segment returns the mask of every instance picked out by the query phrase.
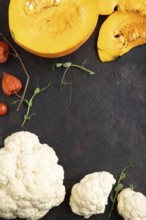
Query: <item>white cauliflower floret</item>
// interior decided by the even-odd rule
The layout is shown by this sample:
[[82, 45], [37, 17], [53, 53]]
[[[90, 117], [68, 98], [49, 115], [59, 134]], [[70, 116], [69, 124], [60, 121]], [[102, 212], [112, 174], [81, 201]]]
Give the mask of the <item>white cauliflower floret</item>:
[[52, 208], [59, 205], [64, 200], [65, 194], [65, 188], [63, 184], [64, 174], [63, 167], [57, 164], [58, 160], [54, 150], [46, 144], [40, 144], [38, 137], [34, 134], [28, 132], [20, 131], [22, 132], [17, 132], [6, 138], [4, 142], [5, 145], [4, 148], [0, 149], [0, 217], [8, 219], [18, 218], [32, 219], [34, 220], [42, 217]]
[[142, 193], [133, 191], [133, 190], [129, 188], [125, 188], [125, 189], [121, 191], [118, 195], [117, 200], [118, 198], [118, 203], [117, 207], [118, 209], [118, 213], [126, 220], [146, 220], [146, 198]]
[[108, 198], [111, 191], [113, 185], [116, 182], [113, 176], [113, 175], [108, 172], [102, 171], [104, 172], [95, 172], [87, 175], [78, 183], [74, 185], [71, 192], [70, 203], [71, 208], [74, 213], [86, 217], [84, 218], [89, 218], [90, 216], [102, 213], [104, 213], [105, 209], [105, 205], [106, 206], [108, 202]]

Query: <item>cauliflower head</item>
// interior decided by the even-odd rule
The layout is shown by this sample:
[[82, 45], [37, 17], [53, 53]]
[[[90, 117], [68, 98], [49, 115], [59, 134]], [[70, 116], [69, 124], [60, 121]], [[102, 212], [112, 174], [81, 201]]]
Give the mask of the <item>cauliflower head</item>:
[[0, 149], [0, 205], [0, 217], [7, 219], [13, 219], [18, 217], [23, 218], [30, 220], [40, 219], [42, 217], [52, 208], [59, 205], [64, 200], [65, 194], [65, 188], [63, 184], [64, 174], [63, 167], [57, 164], [58, 160], [54, 150], [46, 144], [41, 144], [38, 138], [35, 134], [28, 132], [21, 131], [13, 134], [6, 138], [4, 142], [4, 147]]
[[93, 215], [104, 213], [105, 209], [105, 205], [106, 206], [108, 202], [108, 198], [111, 191], [113, 185], [116, 182], [113, 176], [113, 175], [108, 172], [104, 171], [100, 172], [95, 172], [87, 175], [78, 183], [74, 185], [71, 191], [70, 204], [71, 208], [74, 213], [80, 215], [85, 217], [83, 218], [88, 218]]
[[129, 188], [125, 188], [119, 193], [117, 198], [118, 200], [118, 206], [117, 204], [118, 213], [126, 220], [146, 220], [146, 198], [142, 193], [133, 191], [133, 190]]

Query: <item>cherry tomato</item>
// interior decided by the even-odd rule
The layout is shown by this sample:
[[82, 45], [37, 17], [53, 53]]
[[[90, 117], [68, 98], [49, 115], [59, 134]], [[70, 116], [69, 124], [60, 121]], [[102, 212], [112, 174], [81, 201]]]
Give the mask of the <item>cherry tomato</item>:
[[8, 43], [4, 41], [0, 41], [0, 63], [5, 63], [7, 61], [9, 53], [9, 47]]
[[8, 107], [5, 103], [1, 102], [0, 103], [0, 116], [5, 115], [7, 113], [8, 109]]

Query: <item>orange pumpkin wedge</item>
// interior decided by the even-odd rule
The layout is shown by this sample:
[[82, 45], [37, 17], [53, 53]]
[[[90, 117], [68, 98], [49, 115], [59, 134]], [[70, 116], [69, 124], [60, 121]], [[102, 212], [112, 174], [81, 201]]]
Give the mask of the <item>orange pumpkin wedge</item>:
[[39, 56], [51, 58], [64, 56], [71, 53], [79, 48], [82, 44], [86, 42], [93, 32], [96, 26], [98, 20], [97, 5], [97, 0], [32, 0], [10, 0], [9, 11], [9, 25], [10, 31], [15, 42], [23, 48], [28, 51]]
[[119, 56], [121, 56], [129, 51], [133, 48], [140, 45], [146, 44], [146, 16], [142, 16], [137, 12], [128, 12], [124, 13], [120, 11], [116, 11], [107, 18], [102, 25], [100, 29], [98, 38], [97, 43], [97, 47], [99, 56], [102, 62], [106, 62], [111, 61], [115, 59]]

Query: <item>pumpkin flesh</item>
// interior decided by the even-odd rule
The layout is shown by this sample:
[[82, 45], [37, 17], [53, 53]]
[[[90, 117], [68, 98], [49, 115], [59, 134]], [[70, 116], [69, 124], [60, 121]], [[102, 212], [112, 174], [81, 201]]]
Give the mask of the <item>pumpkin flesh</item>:
[[112, 61], [113, 60], [119, 56], [121, 56], [129, 51], [133, 48], [139, 45], [145, 44], [146, 42], [146, 16], [142, 16], [137, 12], [130, 12], [124, 13], [120, 11], [116, 11], [108, 17], [102, 25], [100, 29], [100, 30], [97, 43], [98, 53], [100, 58], [102, 62]]
[[120, 10], [124, 12], [129, 12], [127, 11], [132, 12], [130, 11], [138, 12], [142, 15], [146, 15], [146, 0], [129, 0], [125, 2], [125, 0], [121, 0], [123, 1], [119, 1], [118, 8]]
[[58, 1], [56, 0], [11, 0], [9, 7], [9, 27], [12, 34], [13, 40], [25, 49], [37, 55], [45, 57], [58, 57], [66, 55], [74, 51], [80, 47], [90, 36], [94, 30], [96, 26], [98, 20], [97, 7], [97, 0], [71, 0], [73, 1], [63, 0]]
[[97, 0], [97, 4], [98, 12], [99, 15], [108, 15], [114, 12], [115, 7], [118, 5], [119, 1], [120, 0]]
[[142, 15], [146, 15], [146, 0], [125, 0], [127, 1], [123, 0], [97, 0], [98, 13], [101, 15], [108, 15], [114, 12], [115, 8], [118, 7], [118, 11], [119, 10], [123, 12], [128, 12], [129, 10], [129, 12], [133, 11], [138, 12]]

